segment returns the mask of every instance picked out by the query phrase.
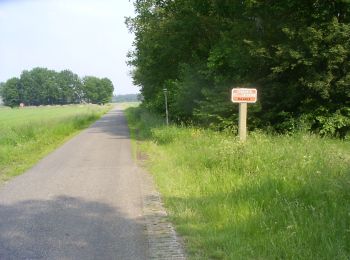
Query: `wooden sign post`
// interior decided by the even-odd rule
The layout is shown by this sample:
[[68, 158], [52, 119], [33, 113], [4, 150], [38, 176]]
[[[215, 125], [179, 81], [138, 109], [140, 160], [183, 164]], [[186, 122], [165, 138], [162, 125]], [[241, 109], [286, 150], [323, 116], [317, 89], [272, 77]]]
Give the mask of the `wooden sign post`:
[[239, 137], [241, 141], [245, 141], [246, 140], [247, 132], [247, 103], [255, 103], [257, 100], [257, 91], [256, 89], [246, 88], [233, 88], [232, 91], [231, 95], [231, 99], [233, 103], [239, 103], [239, 127], [238, 131]]

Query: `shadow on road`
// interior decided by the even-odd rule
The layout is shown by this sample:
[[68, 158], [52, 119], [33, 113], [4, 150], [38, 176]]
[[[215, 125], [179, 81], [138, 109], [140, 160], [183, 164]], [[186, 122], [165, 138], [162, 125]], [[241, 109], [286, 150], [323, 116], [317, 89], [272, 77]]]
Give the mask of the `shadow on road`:
[[[30, 200], [8, 205], [0, 205], [0, 259], [117, 259], [139, 259], [138, 255], [143, 255], [144, 251], [138, 251], [147, 248], [134, 248], [143, 243], [142, 237], [138, 238], [137, 234], [144, 229], [144, 225], [141, 220], [136, 220], [128, 219], [123, 213], [119, 212], [105, 204], [97, 202], [84, 200], [71, 197], [62, 196], [49, 200]], [[124, 230], [128, 230], [128, 232], [121, 232]], [[135, 246], [131, 241], [135, 241]]]

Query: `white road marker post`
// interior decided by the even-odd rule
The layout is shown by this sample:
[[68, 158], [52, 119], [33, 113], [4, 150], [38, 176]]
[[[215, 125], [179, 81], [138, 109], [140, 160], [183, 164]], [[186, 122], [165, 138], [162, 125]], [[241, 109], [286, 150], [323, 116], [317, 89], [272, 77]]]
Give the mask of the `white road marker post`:
[[166, 120], [166, 125], [168, 126], [169, 124], [168, 113], [167, 94], [167, 88], [164, 88], [163, 91], [164, 91], [165, 103]]
[[234, 103], [239, 103], [239, 127], [238, 132], [240, 141], [244, 142], [245, 140], [246, 142], [247, 132], [247, 104], [250, 103], [255, 103], [257, 100], [257, 91], [256, 89], [246, 88], [233, 88], [231, 94], [231, 101]]

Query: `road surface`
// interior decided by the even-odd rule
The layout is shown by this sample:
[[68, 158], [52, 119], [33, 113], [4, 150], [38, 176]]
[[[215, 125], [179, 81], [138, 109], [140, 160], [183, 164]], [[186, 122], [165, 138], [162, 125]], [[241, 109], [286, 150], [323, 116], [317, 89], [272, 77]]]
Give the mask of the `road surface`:
[[145, 232], [144, 218], [142, 216], [142, 192], [140, 188], [140, 181], [136, 166], [132, 159], [128, 128], [121, 109], [115, 108], [94, 124], [53, 152], [24, 174], [14, 179], [0, 188], [0, 259], [142, 259], [147, 259], [149, 254]]

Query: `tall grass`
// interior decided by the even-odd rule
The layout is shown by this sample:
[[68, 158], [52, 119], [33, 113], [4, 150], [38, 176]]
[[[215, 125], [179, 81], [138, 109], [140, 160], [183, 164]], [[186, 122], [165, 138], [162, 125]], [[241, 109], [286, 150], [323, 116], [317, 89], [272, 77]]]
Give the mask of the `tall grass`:
[[134, 138], [139, 140], [138, 152], [148, 153], [149, 158], [147, 167], [154, 176], [171, 218], [174, 222], [178, 231], [184, 238], [190, 258], [197, 259], [350, 259], [350, 142], [323, 138], [302, 133], [291, 136], [268, 135], [258, 132], [250, 133], [247, 143], [241, 143], [232, 135], [192, 127], [164, 126], [160, 119], [138, 108], [128, 108], [127, 113], [128, 121]]
[[43, 107], [19, 109], [0, 109], [0, 181], [6, 180], [23, 172], [34, 164], [41, 158], [60, 144], [69, 137], [86, 127], [98, 118], [111, 107], [105, 106], [104, 107], [91, 105], [81, 106], [78, 105], [74, 106], [52, 107]]

